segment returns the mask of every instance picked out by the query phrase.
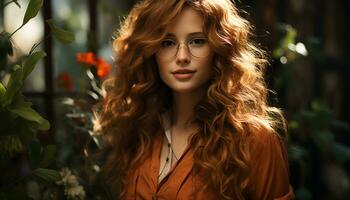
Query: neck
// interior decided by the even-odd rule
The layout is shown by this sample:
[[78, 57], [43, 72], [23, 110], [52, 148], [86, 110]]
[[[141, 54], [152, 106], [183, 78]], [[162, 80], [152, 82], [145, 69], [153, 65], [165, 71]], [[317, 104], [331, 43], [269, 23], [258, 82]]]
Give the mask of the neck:
[[173, 113], [172, 117], [173, 121], [172, 120], [172, 125], [181, 129], [187, 129], [192, 127], [191, 122], [193, 118], [194, 109], [195, 105], [199, 102], [205, 93], [205, 91], [201, 90], [202, 91], [195, 92], [181, 93], [173, 92]]

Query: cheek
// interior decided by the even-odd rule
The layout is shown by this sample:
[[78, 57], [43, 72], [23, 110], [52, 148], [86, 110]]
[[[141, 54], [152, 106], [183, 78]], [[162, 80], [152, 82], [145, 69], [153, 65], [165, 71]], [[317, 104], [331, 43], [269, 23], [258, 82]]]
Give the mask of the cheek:
[[164, 68], [165, 64], [165, 61], [162, 59], [156, 54], [155, 57], [156, 63], [159, 69], [162, 68]]

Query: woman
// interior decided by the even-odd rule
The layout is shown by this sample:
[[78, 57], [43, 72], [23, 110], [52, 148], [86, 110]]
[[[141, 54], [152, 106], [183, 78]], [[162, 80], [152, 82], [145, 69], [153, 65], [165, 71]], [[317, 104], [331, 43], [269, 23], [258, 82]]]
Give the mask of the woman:
[[108, 155], [103, 167], [101, 178], [110, 191], [113, 198], [128, 199], [252, 199], [256, 200], [271, 199], [293, 199], [293, 191], [289, 184], [288, 164], [286, 152], [281, 137], [285, 128], [279, 109], [267, 106], [267, 89], [264, 82], [263, 72], [266, 61], [261, 51], [249, 40], [250, 26], [248, 22], [239, 16], [237, 8], [228, 0], [166, 0], [146, 0], [137, 4], [124, 22], [114, 42], [117, 59], [116, 64], [117, 68], [115, 76], [108, 87], [107, 94], [103, 104], [100, 121], [103, 135], [106, 140]]

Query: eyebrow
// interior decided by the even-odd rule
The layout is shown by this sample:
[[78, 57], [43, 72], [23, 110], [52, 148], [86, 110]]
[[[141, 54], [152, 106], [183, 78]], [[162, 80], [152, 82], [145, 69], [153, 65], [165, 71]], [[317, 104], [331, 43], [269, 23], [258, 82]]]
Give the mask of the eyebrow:
[[[188, 36], [202, 35], [206, 35], [202, 32], [191, 32], [193, 33], [189, 33]], [[168, 33], [167, 32], [166, 37], [175, 37], [177, 36], [173, 33]]]

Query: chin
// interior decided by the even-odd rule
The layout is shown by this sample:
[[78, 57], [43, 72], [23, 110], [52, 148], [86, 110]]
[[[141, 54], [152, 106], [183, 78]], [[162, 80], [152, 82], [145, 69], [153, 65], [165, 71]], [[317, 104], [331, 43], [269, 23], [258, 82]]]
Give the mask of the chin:
[[197, 85], [184, 85], [180, 86], [176, 85], [177, 86], [170, 86], [170, 88], [171, 88], [173, 92], [180, 93], [188, 93], [195, 92], [199, 91], [199, 90], [201, 87]]
[[195, 91], [195, 89], [193, 88], [172, 88], [172, 91], [178, 93], [187, 93]]

